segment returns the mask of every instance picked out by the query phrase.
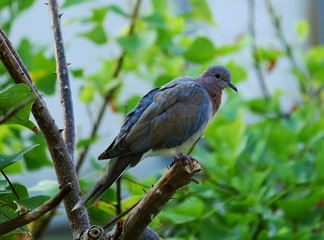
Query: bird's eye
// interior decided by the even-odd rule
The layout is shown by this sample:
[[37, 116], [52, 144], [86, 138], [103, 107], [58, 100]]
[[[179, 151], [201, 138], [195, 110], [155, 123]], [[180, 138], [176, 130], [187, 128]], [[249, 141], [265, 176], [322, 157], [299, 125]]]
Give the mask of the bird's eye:
[[217, 78], [220, 78], [220, 74], [215, 74], [216, 79]]

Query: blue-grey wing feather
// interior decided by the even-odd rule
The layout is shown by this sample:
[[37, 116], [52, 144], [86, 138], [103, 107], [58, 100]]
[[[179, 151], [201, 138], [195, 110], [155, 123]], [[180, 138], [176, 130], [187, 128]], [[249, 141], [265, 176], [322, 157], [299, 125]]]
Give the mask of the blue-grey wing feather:
[[153, 90], [143, 97], [137, 105], [131, 112], [127, 114], [125, 121], [120, 132], [113, 142], [102, 155], [98, 159], [104, 159], [132, 154], [144, 153], [152, 149], [153, 150], [165, 148], [172, 148], [182, 144], [198, 131], [207, 120], [208, 116], [209, 98], [207, 92], [198, 84], [190, 78], [180, 77], [159, 88]]
[[113, 157], [121, 156], [131, 154], [130, 148], [130, 144], [126, 142], [125, 137], [129, 132], [130, 130], [138, 120], [146, 109], [152, 102], [152, 100], [155, 95], [159, 90], [161, 88], [155, 88], [145, 95], [138, 103], [135, 108], [126, 115], [125, 120], [121, 128], [120, 132], [111, 144], [99, 157], [100, 161], [102, 159], [109, 159]]
[[154, 96], [153, 101], [143, 113], [139, 120], [135, 124], [126, 138], [126, 141], [130, 143], [130, 148], [132, 152], [145, 152], [153, 148], [153, 150], [167, 148], [172, 148], [182, 144], [201, 128], [202, 125], [204, 124], [208, 117], [209, 98], [207, 92], [199, 85], [195, 82], [189, 79], [180, 78], [174, 80], [160, 89], [158, 93]]

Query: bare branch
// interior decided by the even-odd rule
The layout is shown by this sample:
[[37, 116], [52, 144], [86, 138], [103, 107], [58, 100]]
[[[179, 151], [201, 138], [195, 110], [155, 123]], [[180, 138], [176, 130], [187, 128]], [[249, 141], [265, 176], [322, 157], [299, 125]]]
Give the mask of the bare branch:
[[117, 200], [116, 208], [116, 215], [119, 215], [121, 212], [121, 200], [122, 202], [121, 195], [121, 178], [122, 180], [121, 176], [118, 180], [117, 178], [116, 185], [116, 202]]
[[90, 226], [87, 214], [83, 214], [86, 210], [83, 206], [77, 210], [72, 212], [71, 210], [78, 200], [80, 198], [81, 192], [72, 158], [58, 128], [48, 110], [45, 103], [31, 79], [18, 54], [1, 28], [0, 31], [0, 58], [15, 83], [22, 83], [27, 84], [35, 95], [35, 101], [32, 108], [32, 112], [43, 134], [53, 161], [59, 185], [64, 186], [71, 182], [72, 186], [72, 189], [63, 202], [64, 202], [65, 208], [72, 232], [73, 236], [77, 238], [82, 229], [86, 229]]
[[252, 46], [251, 44], [252, 51], [252, 55], [257, 76], [257, 78], [259, 82], [261, 90], [265, 99], [269, 99], [270, 97], [270, 93], [266, 85], [265, 81], [260, 65], [260, 61], [259, 56], [257, 50], [256, 40], [255, 27], [255, 0], [248, 0], [248, 8], [249, 14], [248, 12], [249, 20], [249, 28], [252, 39]]
[[56, 69], [58, 85], [58, 89], [61, 103], [61, 108], [63, 124], [64, 131], [63, 132], [63, 137], [71, 155], [73, 160], [74, 151], [75, 137], [74, 117], [73, 110], [72, 96], [69, 78], [63, 43], [63, 40], [60, 22], [60, 17], [63, 15], [58, 13], [58, 4], [56, 0], [49, 0], [48, 3], [49, 16], [50, 22], [52, 39], [56, 64]]
[[31, 96], [31, 98], [29, 98], [25, 100], [21, 103], [15, 107], [6, 112], [0, 119], [0, 124], [2, 124], [7, 121], [12, 117], [20, 110], [27, 105], [33, 101], [34, 100]]
[[[101, 106], [100, 105], [99, 113], [94, 124], [92, 128], [91, 133], [89, 138], [93, 138], [96, 134], [99, 126], [103, 118], [105, 109], [107, 104], [115, 92], [118, 88], [119, 87], [116, 87], [105, 94], [104, 100]], [[132, 13], [131, 16], [130, 26], [128, 34], [129, 36], [133, 33], [135, 25], [135, 21], [138, 14], [138, 10], [141, 2], [141, 0], [137, 0], [136, 4]], [[112, 78], [117, 78], [119, 75], [121, 69], [125, 54], [125, 51], [123, 51], [120, 56], [117, 62]], [[89, 146], [85, 146], [80, 154], [79, 159], [78, 159], [76, 168], [78, 172], [83, 162], [88, 151], [90, 146], [88, 145]]]
[[23, 214], [6, 222], [0, 223], [0, 235], [8, 233], [14, 230], [19, 227], [23, 226], [39, 218], [45, 214], [59, 204], [62, 200], [69, 192], [71, 190], [72, 186], [71, 184], [67, 184], [52, 198], [36, 209], [30, 210]]
[[166, 203], [170, 200], [179, 188], [189, 183], [194, 174], [200, 171], [201, 167], [199, 163], [194, 159], [192, 159], [193, 169], [190, 168], [190, 164], [187, 162], [177, 161], [159, 181], [149, 190], [141, 201], [136, 206], [127, 216], [127, 217], [118, 223], [113, 231], [114, 231], [112, 239], [116, 239], [120, 240], [131, 239], [135, 240], [140, 238], [143, 233], [145, 229], [148, 225], [153, 219], [161, 210]]
[[19, 196], [15, 189], [10, 180], [3, 170], [1, 170], [1, 172], [4, 177], [8, 183], [13, 192], [17, 199], [18, 200], [19, 200]]

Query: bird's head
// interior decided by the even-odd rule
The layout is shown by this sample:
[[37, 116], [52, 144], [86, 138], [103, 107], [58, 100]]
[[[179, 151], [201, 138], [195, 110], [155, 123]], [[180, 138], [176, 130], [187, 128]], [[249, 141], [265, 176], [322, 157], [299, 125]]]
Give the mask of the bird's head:
[[234, 91], [238, 92], [237, 88], [234, 85], [231, 81], [231, 75], [229, 71], [226, 67], [218, 65], [213, 65], [209, 67], [198, 77], [209, 86], [213, 86], [213, 88], [217, 88], [221, 90], [222, 90], [227, 87], [231, 87]]

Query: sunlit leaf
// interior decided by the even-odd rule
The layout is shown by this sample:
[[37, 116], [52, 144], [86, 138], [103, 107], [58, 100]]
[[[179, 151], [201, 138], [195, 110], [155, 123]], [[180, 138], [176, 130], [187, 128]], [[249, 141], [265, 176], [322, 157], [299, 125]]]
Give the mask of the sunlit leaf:
[[49, 159], [47, 147], [45, 140], [42, 134], [42, 132], [39, 136], [33, 135], [29, 137], [29, 139], [33, 144], [37, 144], [39, 146], [29, 151], [24, 155], [24, 159], [25, 165], [28, 170], [34, 171], [46, 166], [51, 166], [53, 165], [50, 159]]
[[87, 2], [91, 1], [93, 0], [65, 0], [62, 6], [60, 7], [65, 8], [75, 5], [76, 5]]
[[193, 9], [192, 15], [191, 16], [196, 19], [202, 20], [210, 24], [213, 24], [212, 14], [211, 13], [210, 8], [206, 0], [189, 0], [189, 2]]
[[10, 88], [5, 91], [0, 93], [0, 116], [15, 108], [22, 103], [28, 103], [22, 108], [6, 121], [3, 123], [8, 124], [18, 124], [23, 126], [31, 130], [36, 126], [29, 119], [31, 108], [34, 101], [26, 102], [30, 99], [34, 99], [34, 94], [30, 92], [30, 90], [28, 86], [24, 84], [16, 84]]
[[24, 206], [26, 211], [30, 209], [34, 209], [38, 207], [50, 199], [50, 197], [49, 196], [41, 195], [37, 195], [39, 196], [30, 197], [32, 198], [27, 198], [22, 200], [16, 201], [18, 204]]
[[35, 186], [28, 189], [30, 191], [43, 191], [45, 194], [51, 196], [49, 197], [53, 197], [59, 190], [57, 181], [49, 180], [42, 180]]
[[26, 66], [32, 79], [35, 82], [37, 89], [49, 95], [53, 94], [55, 92], [56, 74], [54, 74], [56, 70], [54, 57], [52, 55], [49, 57], [46, 56], [44, 46], [38, 46], [36, 47], [31, 44], [29, 40], [25, 39], [22, 39], [18, 47], [18, 52]]
[[84, 37], [88, 39], [97, 44], [103, 44], [107, 42], [107, 37], [102, 25], [100, 24], [96, 24], [92, 29], [87, 32], [79, 33], [79, 35]]
[[6, 155], [0, 154], [0, 169], [3, 169], [12, 164], [22, 159], [22, 156], [27, 152], [37, 146], [38, 145], [33, 145], [35, 146], [32, 146], [23, 150], [16, 154], [8, 156], [9, 155]]
[[208, 39], [204, 37], [198, 37], [192, 44], [187, 51], [183, 54], [185, 58], [193, 62], [201, 63], [211, 59], [215, 57], [216, 51], [211, 41]]
[[303, 19], [304, 20], [300, 20], [295, 23], [295, 30], [298, 36], [303, 39], [308, 37], [310, 30], [310, 29], [309, 25], [307, 21]]
[[136, 55], [140, 50], [144, 50], [150, 46], [155, 42], [157, 35], [155, 31], [147, 31], [149, 32], [144, 32], [140, 34], [133, 34], [130, 36], [122, 37], [118, 39], [117, 40], [117, 41], [122, 48], [127, 51], [134, 55]]

